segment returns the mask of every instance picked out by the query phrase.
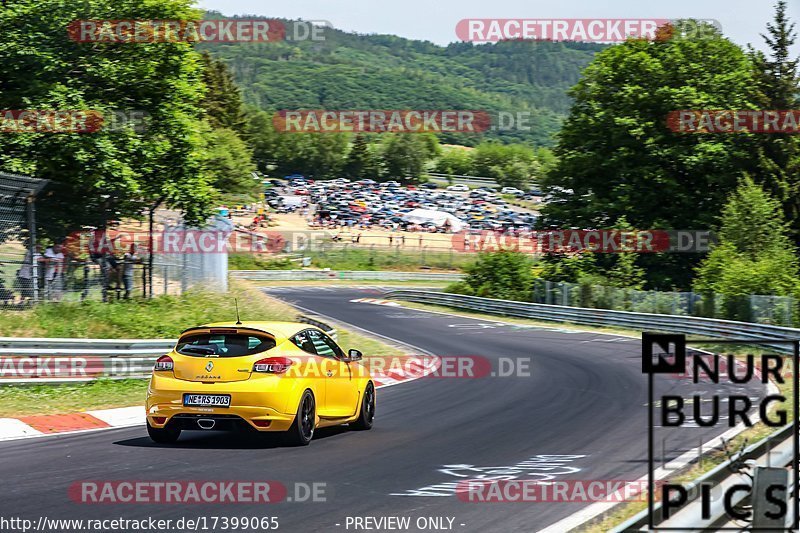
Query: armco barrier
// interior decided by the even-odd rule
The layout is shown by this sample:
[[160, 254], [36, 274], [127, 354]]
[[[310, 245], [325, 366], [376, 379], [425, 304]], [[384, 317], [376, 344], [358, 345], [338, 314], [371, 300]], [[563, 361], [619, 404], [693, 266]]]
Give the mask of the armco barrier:
[[330, 280], [391, 281], [410, 281], [414, 280], [425, 281], [460, 281], [464, 276], [458, 273], [406, 272], [382, 271], [340, 271], [324, 270], [232, 270], [228, 273], [234, 279], [242, 279], [256, 281], [305, 281]]
[[800, 330], [778, 326], [696, 317], [631, 312], [602, 309], [580, 308], [477, 297], [430, 291], [399, 289], [387, 292], [384, 297], [388, 298], [449, 307], [491, 314], [565, 323], [596, 326], [616, 327], [642, 331], [674, 332], [718, 338], [730, 338], [763, 340], [765, 345], [784, 351], [788, 349], [786, 345], [770, 345], [769, 340], [793, 340], [800, 339]]
[[[127, 378], [148, 377], [156, 359], [172, 350], [176, 344], [176, 339], [81, 339], [59, 338], [18, 338], [0, 337], [0, 361], [4, 364], [15, 359], [27, 359], [31, 361], [27, 366], [35, 368], [37, 358], [57, 358], [84, 357], [88, 359], [103, 361], [104, 377]], [[85, 381], [101, 376], [95, 374], [90, 378], [50, 378], [46, 375], [35, 374], [24, 378], [7, 375], [4, 371], [0, 376], [0, 384], [48, 382], [47, 383]], [[334, 327], [312, 317], [300, 315], [295, 320], [320, 328], [336, 340], [338, 335]]]
[[150, 349], [157, 350], [170, 349], [175, 345], [175, 340], [157, 339], [86, 339], [64, 338], [28, 338], [0, 337], [0, 349], [83, 349], [87, 347], [87, 342], [91, 343], [93, 349], [113, 351], [146, 350]]

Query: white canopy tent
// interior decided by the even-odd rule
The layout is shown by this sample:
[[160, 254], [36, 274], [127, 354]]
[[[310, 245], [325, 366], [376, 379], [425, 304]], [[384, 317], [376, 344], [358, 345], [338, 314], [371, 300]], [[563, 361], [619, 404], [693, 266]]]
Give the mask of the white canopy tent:
[[451, 232], [458, 232], [466, 227], [466, 223], [451, 214], [446, 212], [428, 209], [415, 209], [402, 215], [403, 219], [411, 223], [417, 224], [432, 223], [439, 227], [444, 226], [447, 221]]

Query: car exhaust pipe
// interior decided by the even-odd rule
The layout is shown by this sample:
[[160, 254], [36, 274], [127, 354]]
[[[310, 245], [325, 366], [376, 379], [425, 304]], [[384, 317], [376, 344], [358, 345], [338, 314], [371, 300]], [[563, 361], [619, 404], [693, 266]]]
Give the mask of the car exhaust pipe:
[[210, 430], [214, 428], [215, 424], [215, 420], [211, 419], [198, 419], [197, 423], [200, 428], [206, 430]]

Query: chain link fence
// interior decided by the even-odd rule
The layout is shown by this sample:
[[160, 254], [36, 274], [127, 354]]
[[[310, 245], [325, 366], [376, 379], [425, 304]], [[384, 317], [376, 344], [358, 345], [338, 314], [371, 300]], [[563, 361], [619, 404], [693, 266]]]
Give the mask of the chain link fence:
[[[153, 232], [143, 223], [115, 224], [113, 229], [86, 228], [46, 243], [36, 235], [36, 195], [47, 185], [45, 181], [0, 172], [0, 309], [19, 309], [42, 303], [96, 300], [105, 302], [136, 297], [150, 297], [167, 294], [178, 295], [196, 285], [223, 291], [227, 291], [227, 249], [223, 244], [233, 228], [229, 221], [216, 217], [203, 229], [185, 227], [178, 214], [167, 211], [155, 212]], [[201, 247], [197, 243], [207, 241], [223, 246]]]
[[750, 295], [737, 297], [691, 292], [648, 291], [578, 283], [558, 282], [536, 279], [534, 285], [531, 300], [536, 303], [628, 311], [634, 312], [706, 317], [785, 326], [800, 326], [797, 299], [787, 296], [761, 295]]
[[40, 180], [18, 175], [0, 172], [0, 308], [12, 305], [20, 298], [39, 298], [39, 288], [35, 282], [40, 274], [37, 270], [38, 262], [30, 261], [36, 252], [35, 199], [38, 192], [47, 184], [47, 180]]

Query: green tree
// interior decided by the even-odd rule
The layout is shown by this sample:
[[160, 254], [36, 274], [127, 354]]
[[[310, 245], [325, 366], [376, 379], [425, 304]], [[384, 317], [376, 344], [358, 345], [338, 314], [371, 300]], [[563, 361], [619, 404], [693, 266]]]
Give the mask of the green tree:
[[344, 165], [349, 141], [348, 135], [339, 133], [313, 133], [309, 134], [297, 133], [278, 133], [275, 155], [277, 168], [276, 172], [284, 175], [298, 173], [317, 179], [338, 178]]
[[464, 281], [449, 287], [448, 291], [488, 297], [524, 301], [530, 301], [533, 281], [533, 270], [534, 262], [529, 255], [513, 251], [503, 250], [503, 251], [480, 253], [475, 263], [464, 267], [466, 277]]
[[730, 198], [722, 212], [718, 243], [697, 269], [696, 290], [704, 293], [723, 295], [729, 318], [748, 319], [746, 297], [753, 294], [761, 295], [798, 296], [800, 287], [800, 265], [795, 247], [788, 235], [788, 228], [783, 216], [780, 204], [747, 176]]
[[343, 170], [344, 176], [351, 179], [357, 179], [365, 177], [365, 171], [373, 167], [372, 156], [366, 136], [359, 133], [355, 137], [349, 151]]
[[562, 282], [577, 283], [589, 279], [595, 280], [599, 278], [599, 269], [596, 259], [596, 253], [588, 252], [569, 254], [552, 253], [548, 254], [543, 257], [540, 269], [538, 275], [543, 279], [554, 282]]
[[250, 106], [247, 110], [247, 120], [245, 136], [248, 140], [253, 152], [253, 160], [258, 170], [266, 174], [273, 168], [277, 158], [277, 153], [279, 141], [279, 135], [275, 130], [271, 114]]
[[189, 0], [156, 0], [142, 3], [137, 0], [89, 0], [82, 2], [64, 2], [60, 0], [12, 0], [0, 10], [0, 109], [96, 110], [110, 117], [113, 110], [145, 112], [149, 118], [141, 130], [130, 125], [112, 129], [108, 126], [95, 133], [13, 133], [0, 135], [0, 169], [52, 180], [39, 203], [38, 219], [46, 232], [56, 236], [86, 225], [101, 226], [108, 219], [140, 215], [141, 209], [162, 200], [171, 207], [182, 210], [187, 221], [200, 221], [206, 218], [212, 191], [203, 173], [201, 126], [203, 110], [200, 105], [204, 90], [200, 57], [188, 43], [162, 43], [142, 45], [74, 42], [66, 31], [72, 21], [90, 19], [194, 19], [200, 15]]
[[462, 147], [454, 146], [452, 147], [443, 148], [440, 157], [436, 160], [435, 167], [435, 171], [439, 173], [459, 175], [473, 175], [471, 150]]
[[348, 151], [350, 136], [344, 133], [284, 133], [276, 131], [273, 121], [273, 115], [249, 107], [248, 114], [249, 118], [245, 136], [252, 147], [254, 161], [260, 171], [280, 176], [298, 173], [312, 178], [321, 179], [340, 177], [345, 164]]
[[223, 61], [214, 58], [207, 52], [202, 52], [203, 68], [203, 80], [206, 86], [206, 92], [201, 105], [206, 111], [206, 118], [213, 128], [227, 128], [241, 135], [245, 133], [247, 121], [244, 112], [240, 91], [235, 82], [231, 73]]
[[383, 139], [381, 143], [380, 156], [385, 166], [385, 178], [403, 180], [407, 178], [418, 180], [421, 176], [428, 162], [438, 155], [439, 149], [437, 138], [430, 134], [382, 134]]
[[[558, 138], [555, 154], [558, 160], [543, 182], [553, 197], [543, 209], [543, 222], [546, 226], [591, 228], [612, 226], [623, 216], [636, 227], [647, 229], [690, 229], [710, 227], [742, 173], [750, 164], [749, 135], [708, 135], [676, 133], [668, 129], [666, 119], [670, 112], [683, 109], [746, 109], [754, 107], [752, 65], [742, 50], [710, 27], [704, 28], [704, 38], [693, 39], [680, 37], [681, 22], [673, 38], [654, 42], [636, 39], [606, 49], [585, 69], [583, 78], [571, 91], [574, 104]], [[657, 287], [688, 287], [699, 256], [672, 253], [672, 257], [642, 257], [638, 261], [647, 272], [648, 284]]]
[[505, 145], [492, 141], [479, 144], [472, 153], [472, 166], [475, 173], [480, 176], [493, 178], [500, 186], [508, 186], [521, 188], [526, 187], [530, 180], [537, 174], [538, 164], [534, 150], [524, 145]]
[[207, 145], [204, 151], [204, 166], [211, 184], [220, 192], [229, 193], [256, 194], [261, 188], [261, 182], [253, 178], [251, 174], [256, 168], [252, 161], [252, 153], [246, 144], [235, 131], [227, 128], [222, 128], [210, 129], [204, 139]]
[[[798, 78], [798, 59], [791, 59], [790, 49], [796, 40], [795, 24], [790, 24], [786, 13], [787, 3], [782, 0], [776, 3], [776, 12], [773, 22], [767, 25], [767, 35], [761, 34], [769, 50], [769, 56], [751, 48], [749, 53], [754, 65], [760, 106], [766, 109], [779, 110], [796, 109], [800, 87], [800, 78]], [[752, 170], [754, 175], [774, 197], [780, 201], [796, 242], [800, 241], [800, 176], [800, 140], [793, 134], [758, 135], [754, 142], [756, 164]]]

